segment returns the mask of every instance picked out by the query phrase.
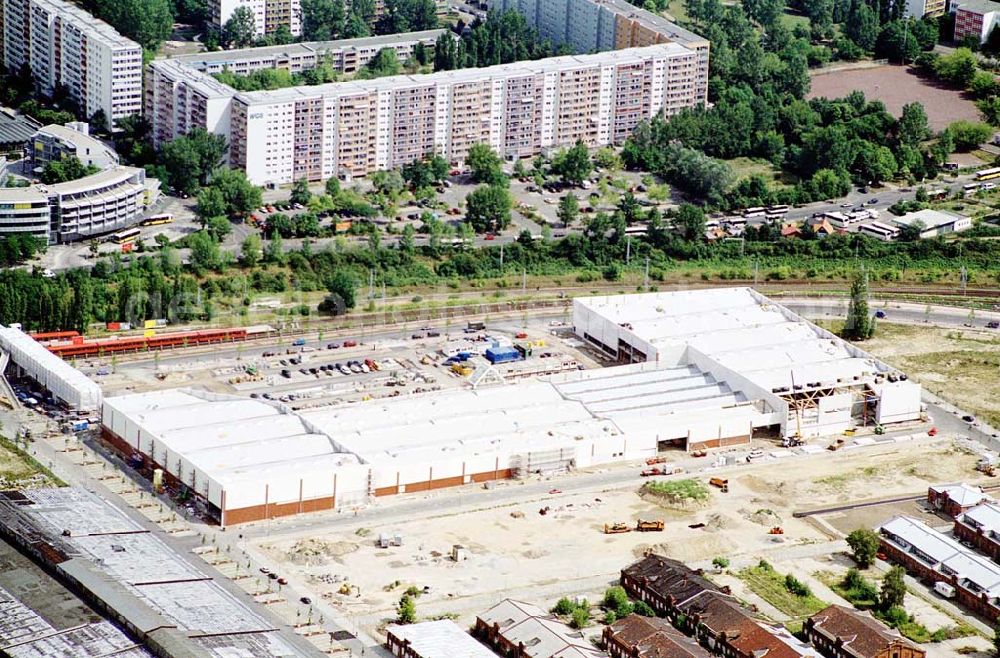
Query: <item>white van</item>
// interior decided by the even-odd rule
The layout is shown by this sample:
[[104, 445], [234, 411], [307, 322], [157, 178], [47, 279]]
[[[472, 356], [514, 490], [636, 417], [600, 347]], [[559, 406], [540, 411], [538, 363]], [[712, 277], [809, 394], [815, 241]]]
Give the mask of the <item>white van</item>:
[[934, 590], [943, 597], [949, 599], [954, 598], [956, 593], [954, 586], [943, 581], [937, 581], [934, 586]]

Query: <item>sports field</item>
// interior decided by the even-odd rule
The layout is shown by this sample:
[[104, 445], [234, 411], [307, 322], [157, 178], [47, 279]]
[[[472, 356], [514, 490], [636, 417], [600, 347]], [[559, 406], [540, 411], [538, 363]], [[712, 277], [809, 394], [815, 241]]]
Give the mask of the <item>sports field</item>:
[[941, 86], [919, 76], [909, 67], [892, 65], [871, 68], [823, 73], [812, 76], [809, 98], [823, 97], [832, 98], [843, 97], [855, 90], [862, 91], [869, 100], [882, 100], [890, 113], [898, 117], [904, 105], [914, 101], [923, 102], [932, 130], [941, 130], [954, 121], [962, 119], [979, 120], [980, 116], [974, 104], [960, 91]]

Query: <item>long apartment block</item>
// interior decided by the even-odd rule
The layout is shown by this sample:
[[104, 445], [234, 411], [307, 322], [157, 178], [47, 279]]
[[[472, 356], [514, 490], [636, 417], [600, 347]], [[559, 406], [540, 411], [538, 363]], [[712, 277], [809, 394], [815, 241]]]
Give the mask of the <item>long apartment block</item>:
[[446, 30], [430, 30], [403, 34], [323, 42], [307, 42], [287, 45], [193, 54], [154, 61], [149, 65], [145, 97], [145, 114], [151, 123], [153, 143], [158, 146], [196, 127], [230, 138], [230, 107], [237, 91], [215, 79], [212, 74], [228, 71], [238, 75], [245, 75], [262, 69], [282, 69], [297, 74], [327, 62], [339, 73], [348, 75], [355, 73], [364, 66], [382, 49], [393, 48], [401, 62], [408, 60], [419, 43], [432, 51], [435, 42]]
[[625, 49], [667, 43], [678, 43], [697, 53], [700, 78], [697, 92], [703, 103], [707, 98], [708, 65], [710, 45], [708, 40], [653, 13], [635, 6], [624, 0], [495, 0], [490, 7], [503, 11], [514, 10], [524, 16], [529, 25], [536, 29], [541, 37], [557, 45], [568, 44], [576, 53], [586, 53]]
[[462, 162], [473, 144], [485, 143], [506, 157], [526, 157], [580, 140], [589, 146], [622, 143], [639, 123], [663, 111], [667, 116], [698, 103], [698, 54], [675, 43], [632, 49], [438, 73], [239, 94], [234, 97], [231, 115], [231, 164], [245, 169], [250, 180], [258, 184], [286, 183], [303, 178], [316, 181], [333, 176], [362, 176], [377, 170], [399, 167], [432, 152], [453, 161]]
[[110, 26], [72, 4], [58, 0], [3, 0], [3, 52], [5, 67], [14, 73], [27, 65], [39, 90], [51, 94], [61, 85], [89, 118], [101, 110], [111, 123], [142, 111], [142, 50], [139, 44], [121, 35]]
[[243, 169], [255, 184], [284, 184], [304, 178], [315, 182], [333, 176], [354, 177], [404, 165], [433, 152], [456, 162], [463, 161], [471, 145], [484, 142], [507, 158], [527, 157], [580, 141], [591, 147], [623, 143], [639, 123], [662, 113], [667, 116], [707, 101], [709, 41], [622, 0], [503, 0], [502, 8], [520, 11], [546, 37], [581, 54], [473, 69], [342, 82], [240, 94], [209, 75], [224, 70], [244, 74], [264, 68], [283, 68], [295, 73], [316, 66], [324, 57], [343, 73], [355, 72], [383, 48], [393, 48], [401, 60], [409, 57], [418, 42], [430, 47], [442, 32], [436, 31], [188, 56], [151, 63], [144, 104], [158, 145], [198, 127], [226, 136], [230, 145], [229, 164]]

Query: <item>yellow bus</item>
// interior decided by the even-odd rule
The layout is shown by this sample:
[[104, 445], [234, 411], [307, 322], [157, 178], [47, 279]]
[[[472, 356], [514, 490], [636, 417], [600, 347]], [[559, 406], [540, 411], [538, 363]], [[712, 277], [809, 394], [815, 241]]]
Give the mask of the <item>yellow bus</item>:
[[112, 234], [110, 240], [120, 245], [134, 243], [140, 234], [139, 228], [131, 228]]
[[172, 223], [174, 217], [169, 213], [163, 213], [161, 214], [152, 215], [143, 219], [139, 222], [140, 226], [151, 226]]
[[977, 171], [975, 174], [975, 180], [978, 181], [990, 180], [991, 179], [1000, 178], [1000, 167], [996, 167]]

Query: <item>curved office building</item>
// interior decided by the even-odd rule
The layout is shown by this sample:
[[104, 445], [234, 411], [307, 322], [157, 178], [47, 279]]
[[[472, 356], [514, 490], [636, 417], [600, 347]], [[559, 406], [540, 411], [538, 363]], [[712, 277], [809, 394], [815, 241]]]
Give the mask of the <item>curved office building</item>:
[[147, 184], [144, 169], [117, 166], [70, 182], [49, 185], [37, 184], [21, 188], [0, 188], [0, 237], [11, 234], [29, 233], [51, 244], [78, 241], [124, 228], [138, 221], [155, 194], [157, 181], [151, 179]]

